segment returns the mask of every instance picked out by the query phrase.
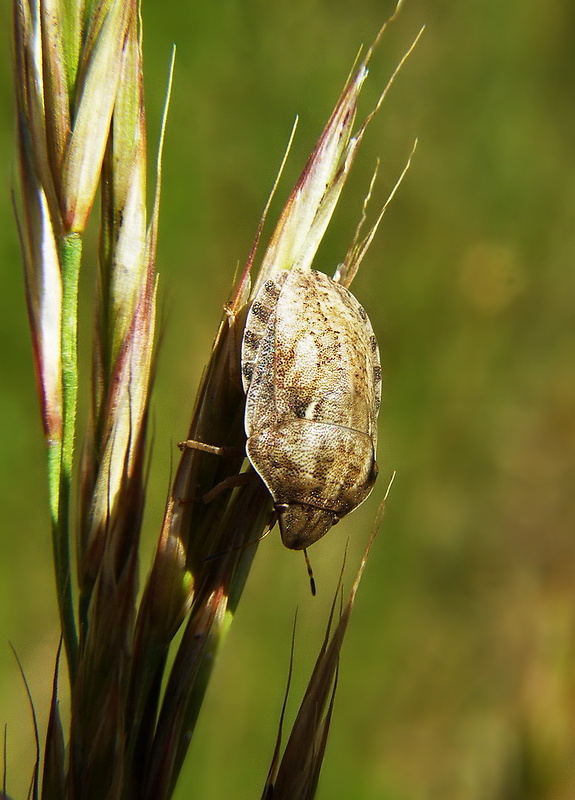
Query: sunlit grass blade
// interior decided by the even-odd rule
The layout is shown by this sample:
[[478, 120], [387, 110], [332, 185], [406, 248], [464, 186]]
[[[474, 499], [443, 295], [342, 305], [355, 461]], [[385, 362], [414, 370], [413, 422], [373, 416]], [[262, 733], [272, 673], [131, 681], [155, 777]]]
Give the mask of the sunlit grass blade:
[[50, 710], [43, 755], [43, 763], [41, 800], [62, 800], [66, 795], [66, 754], [64, 734], [59, 709], [59, 698], [58, 687], [61, 647], [61, 642], [58, 649], [54, 672]]
[[389, 489], [378, 511], [371, 535], [356, 575], [346, 604], [341, 613], [332, 634], [331, 630], [335, 609], [342, 592], [343, 566], [333, 602], [324, 640], [305, 694], [295, 720], [281, 760], [278, 755], [281, 736], [281, 722], [275, 752], [262, 796], [262, 800], [311, 800], [315, 795], [327, 742], [332, 716], [338, 676], [340, 652], [354, 606], [357, 593], [370, 551], [382, 521], [385, 504]]

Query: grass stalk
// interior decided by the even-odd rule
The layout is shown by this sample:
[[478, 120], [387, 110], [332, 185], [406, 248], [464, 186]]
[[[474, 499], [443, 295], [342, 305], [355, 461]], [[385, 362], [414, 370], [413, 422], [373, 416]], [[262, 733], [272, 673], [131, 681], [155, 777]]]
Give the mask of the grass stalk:
[[78, 291], [83, 241], [78, 233], [70, 233], [60, 241], [60, 257], [62, 268], [62, 374], [63, 421], [61, 459], [58, 493], [58, 515], [56, 523], [55, 568], [63, 638], [72, 682], [76, 675], [78, 652], [78, 643], [73, 602], [70, 556], [70, 542], [72, 538], [70, 511], [71, 505], [79, 379], [78, 370]]
[[[250, 276], [263, 219], [244, 271], [230, 295], [198, 393], [186, 442], [172, 483], [154, 558], [141, 598], [138, 593], [140, 539], [146, 493], [147, 428], [155, 362], [156, 275], [155, 260], [159, 206], [160, 157], [151, 221], [147, 214], [147, 162], [140, 3], [136, 0], [108, 0], [84, 5], [80, 0], [14, 0], [15, 64], [18, 125], [19, 189], [17, 209], [41, 410], [47, 446], [55, 573], [63, 644], [69, 669], [72, 721], [65, 732], [58, 712], [59, 670], [56, 666], [41, 788], [32, 794], [48, 800], [168, 800], [172, 796], [198, 719], [215, 660], [240, 600], [259, 542], [273, 520], [270, 494], [245, 457], [245, 398], [239, 377], [239, 345], [249, 305], [262, 282], [290, 268], [309, 269], [336, 205], [372, 112], [354, 136], [357, 102], [372, 49], [349, 80], [284, 209], [254, 279]], [[271, 773], [289, 798], [289, 774], [306, 766], [302, 797], [314, 796], [333, 707], [339, 650], [359, 579], [329, 645], [327, 635], [282, 766], [276, 762]], [[100, 185], [99, 277], [95, 299], [91, 384], [80, 378], [78, 366], [78, 298], [84, 230]], [[80, 393], [91, 402], [79, 471], [74, 463], [79, 437], [75, 417]], [[352, 247], [342, 268], [348, 286], [380, 220], [369, 235]], [[71, 544], [77, 544], [77, 573], [72, 575]], [[180, 628], [184, 628], [177, 649], [172, 641]], [[310, 739], [316, 743], [310, 760], [306, 747]], [[205, 447], [224, 445], [218, 456]], [[322, 706], [321, 720], [313, 719], [313, 710]], [[39, 764], [32, 783], [39, 787]], [[79, 496], [77, 515], [71, 499]]]

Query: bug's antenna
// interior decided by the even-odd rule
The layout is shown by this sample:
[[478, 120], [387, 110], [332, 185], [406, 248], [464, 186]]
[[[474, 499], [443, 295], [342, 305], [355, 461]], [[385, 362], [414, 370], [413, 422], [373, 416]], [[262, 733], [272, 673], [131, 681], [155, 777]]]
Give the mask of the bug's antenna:
[[316, 586], [314, 578], [313, 571], [307, 552], [307, 549], [303, 549], [303, 553], [305, 558], [307, 569], [308, 574], [310, 582], [310, 587], [312, 596], [316, 596]]

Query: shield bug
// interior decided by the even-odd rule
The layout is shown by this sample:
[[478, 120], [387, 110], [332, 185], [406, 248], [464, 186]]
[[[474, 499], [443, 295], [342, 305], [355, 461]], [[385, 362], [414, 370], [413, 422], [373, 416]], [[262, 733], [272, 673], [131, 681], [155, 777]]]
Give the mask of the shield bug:
[[272, 495], [284, 545], [291, 550], [305, 549], [323, 536], [337, 521], [364, 501], [372, 490], [377, 474], [375, 455], [377, 438], [377, 418], [381, 395], [381, 369], [377, 342], [370, 322], [362, 306], [348, 290], [324, 273], [294, 268], [264, 283], [254, 299], [247, 316], [241, 347], [241, 366], [243, 387], [246, 394], [245, 424], [247, 456]]

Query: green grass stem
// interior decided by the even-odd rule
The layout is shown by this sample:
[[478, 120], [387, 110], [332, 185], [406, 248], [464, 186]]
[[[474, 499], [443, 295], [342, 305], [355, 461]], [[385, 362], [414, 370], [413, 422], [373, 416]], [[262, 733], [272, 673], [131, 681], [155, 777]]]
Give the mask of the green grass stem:
[[[70, 560], [70, 541], [71, 537], [70, 512], [78, 390], [78, 354], [77, 349], [78, 327], [78, 292], [82, 247], [80, 234], [72, 233], [65, 236], [60, 242], [60, 257], [62, 272], [62, 328], [61, 333], [62, 351], [63, 426], [58, 486], [57, 516], [54, 531], [54, 553], [58, 598], [63, 637], [72, 681], [76, 673], [78, 650], [78, 641], [73, 606]], [[51, 490], [55, 490], [55, 481], [50, 479]], [[57, 465], [50, 463], [51, 470]]]

